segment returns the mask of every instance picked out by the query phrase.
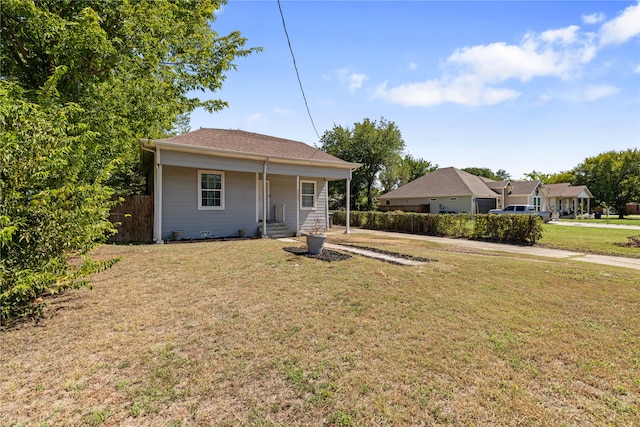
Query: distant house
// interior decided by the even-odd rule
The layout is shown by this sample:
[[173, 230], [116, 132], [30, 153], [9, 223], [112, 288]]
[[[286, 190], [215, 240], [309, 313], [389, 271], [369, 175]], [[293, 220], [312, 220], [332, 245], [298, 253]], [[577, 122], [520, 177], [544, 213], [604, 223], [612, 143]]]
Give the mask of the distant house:
[[[569, 184], [544, 185], [541, 181], [516, 181], [510, 180], [498, 181], [476, 176], [454, 167], [447, 167], [435, 170], [401, 187], [379, 197], [381, 211], [398, 210], [432, 213], [487, 213], [490, 209], [501, 208], [510, 204], [527, 204], [534, 205], [540, 211], [548, 210], [556, 213], [556, 217], [561, 215], [568, 216], [590, 211], [589, 199], [593, 197], [585, 186], [574, 187]], [[586, 211], [584, 205], [586, 200]]]
[[362, 165], [344, 161], [301, 142], [237, 130], [201, 129], [189, 133], [160, 140], [141, 139], [143, 149], [154, 153], [154, 240], [160, 242], [180, 236], [186, 239], [235, 236], [239, 234], [270, 236], [270, 226], [277, 222], [285, 234], [299, 234], [312, 229], [316, 223], [328, 228], [328, 182], [335, 180], [350, 181], [352, 171]]
[[561, 216], [575, 217], [586, 213], [590, 213], [590, 199], [594, 197], [587, 187], [583, 185], [573, 186], [568, 183], [561, 183], [559, 184], [546, 184], [545, 186], [549, 192], [549, 196], [550, 210], [557, 213]]
[[631, 203], [626, 205], [627, 210], [628, 214], [640, 214], [640, 203]]

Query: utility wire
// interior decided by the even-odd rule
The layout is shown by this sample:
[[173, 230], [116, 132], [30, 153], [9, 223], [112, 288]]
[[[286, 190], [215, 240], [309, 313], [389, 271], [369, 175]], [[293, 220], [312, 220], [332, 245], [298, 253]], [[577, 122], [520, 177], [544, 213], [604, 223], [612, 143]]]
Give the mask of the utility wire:
[[287, 30], [285, 20], [281, 6], [280, 0], [277, 0], [278, 5], [281, 17], [284, 30], [287, 40], [297, 78], [307, 112], [314, 130], [319, 140], [321, 139], [314, 122], [310, 111], [301, 80], [296, 61]]

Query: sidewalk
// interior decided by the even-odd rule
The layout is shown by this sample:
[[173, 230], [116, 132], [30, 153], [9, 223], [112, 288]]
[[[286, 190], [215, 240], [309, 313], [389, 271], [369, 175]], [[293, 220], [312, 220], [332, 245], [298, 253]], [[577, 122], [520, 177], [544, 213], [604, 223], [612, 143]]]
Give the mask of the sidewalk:
[[[426, 241], [466, 248], [481, 250], [513, 253], [544, 257], [563, 259], [569, 259], [579, 261], [635, 269], [640, 271], [640, 259], [611, 256], [588, 254], [564, 250], [544, 248], [532, 246], [521, 246], [471, 240], [410, 234], [363, 229], [351, 227], [351, 233], [359, 233], [372, 234], [394, 238]], [[334, 226], [329, 234], [334, 234], [343, 233], [346, 228], [342, 227]]]

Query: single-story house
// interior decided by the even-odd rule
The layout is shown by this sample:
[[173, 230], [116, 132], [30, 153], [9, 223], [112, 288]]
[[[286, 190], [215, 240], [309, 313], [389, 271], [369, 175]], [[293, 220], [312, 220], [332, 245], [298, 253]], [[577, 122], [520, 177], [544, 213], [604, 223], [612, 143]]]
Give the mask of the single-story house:
[[334, 180], [346, 180], [348, 190], [353, 170], [362, 165], [344, 161], [302, 142], [237, 130], [203, 128], [192, 132], [159, 140], [141, 139], [142, 149], [154, 153], [153, 189], [154, 199], [154, 240], [160, 243], [180, 236], [186, 239], [236, 236], [240, 234], [266, 236], [273, 234], [268, 230], [285, 229], [285, 234], [302, 234], [319, 226], [325, 229], [329, 227], [328, 182]]
[[506, 183], [500, 188], [497, 182], [493, 189], [487, 184], [490, 180], [476, 176], [453, 167], [437, 169], [423, 176], [379, 197], [380, 210], [393, 210], [416, 211], [428, 213], [456, 213], [460, 212], [475, 213], [481, 213], [500, 206], [501, 196], [507, 189]]
[[591, 210], [590, 205], [590, 200], [593, 196], [589, 189], [583, 185], [573, 186], [568, 183], [559, 183], [557, 184], [546, 184], [545, 186], [549, 193], [549, 200], [550, 210], [562, 217], [571, 217], [575, 218], [579, 215], [589, 214]]
[[[589, 198], [593, 197], [585, 186], [571, 186], [571, 184], [560, 184], [546, 185], [539, 181], [516, 181], [510, 180], [498, 181], [476, 176], [454, 167], [446, 167], [437, 169], [405, 185], [380, 196], [380, 210], [399, 210], [432, 213], [486, 213], [491, 209], [499, 209], [511, 204], [527, 204], [536, 206], [537, 210], [556, 212], [555, 217], [562, 215], [570, 216], [589, 211]], [[587, 211], [581, 208], [586, 198]]]

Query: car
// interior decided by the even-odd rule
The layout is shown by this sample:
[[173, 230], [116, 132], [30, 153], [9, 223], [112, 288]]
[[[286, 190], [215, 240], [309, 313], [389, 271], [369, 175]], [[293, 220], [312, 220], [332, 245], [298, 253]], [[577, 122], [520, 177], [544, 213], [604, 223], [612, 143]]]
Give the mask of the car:
[[551, 212], [545, 211], [537, 211], [535, 205], [517, 204], [512, 204], [507, 206], [503, 209], [492, 209], [487, 213], [492, 214], [522, 214], [537, 215], [542, 218], [544, 222], [548, 222], [551, 220], [552, 216]]

